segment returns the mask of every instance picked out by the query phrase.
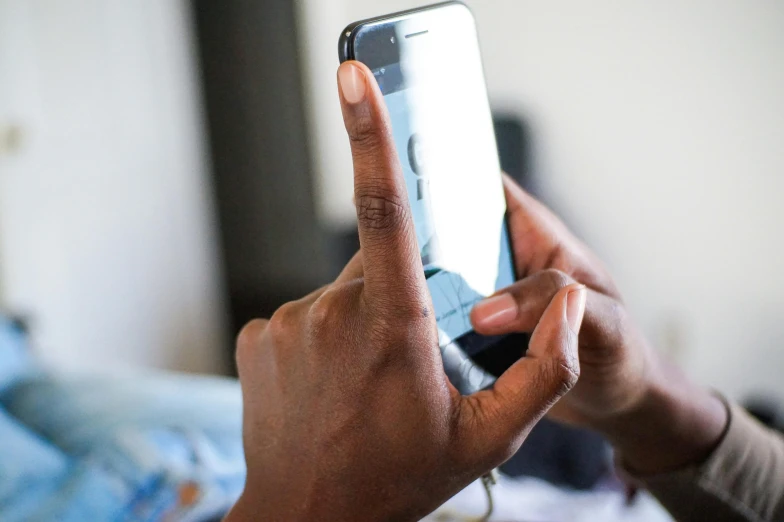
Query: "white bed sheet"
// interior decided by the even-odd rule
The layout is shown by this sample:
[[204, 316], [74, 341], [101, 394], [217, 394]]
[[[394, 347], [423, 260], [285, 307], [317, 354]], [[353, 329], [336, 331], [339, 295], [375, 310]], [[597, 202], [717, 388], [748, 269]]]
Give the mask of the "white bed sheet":
[[[622, 492], [608, 490], [587, 492], [559, 488], [541, 480], [530, 478], [512, 478], [501, 476], [493, 489], [495, 508], [490, 520], [497, 522], [672, 522], [673, 520], [654, 498], [644, 492], [639, 492], [629, 504]], [[487, 505], [486, 493], [478, 480], [454, 497], [424, 520], [428, 522], [463, 522], [477, 519], [485, 512]]]

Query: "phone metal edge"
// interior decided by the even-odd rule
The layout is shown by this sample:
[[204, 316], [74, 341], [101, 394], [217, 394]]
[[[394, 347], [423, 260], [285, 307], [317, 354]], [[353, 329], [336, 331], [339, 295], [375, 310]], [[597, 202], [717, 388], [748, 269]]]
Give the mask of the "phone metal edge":
[[445, 7], [452, 5], [460, 5], [471, 11], [470, 7], [460, 0], [449, 0], [446, 1], [393, 13], [370, 18], [354, 22], [348, 25], [342, 32], [339, 38], [338, 47], [338, 52], [340, 63], [350, 60], [355, 59], [355, 55], [353, 45], [353, 39], [355, 35], [355, 31], [362, 26], [383, 22], [390, 22], [418, 13]]

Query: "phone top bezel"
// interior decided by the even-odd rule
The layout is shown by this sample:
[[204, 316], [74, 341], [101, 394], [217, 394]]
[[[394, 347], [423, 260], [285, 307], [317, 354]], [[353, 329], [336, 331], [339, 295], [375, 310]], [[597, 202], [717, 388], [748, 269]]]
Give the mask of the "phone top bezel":
[[344, 29], [339, 38], [338, 51], [340, 63], [350, 60], [356, 59], [354, 49], [354, 41], [359, 29], [371, 25], [375, 25], [381, 23], [392, 23], [400, 21], [412, 15], [428, 11], [439, 9], [450, 6], [461, 6], [465, 8], [470, 12], [470, 8], [463, 2], [456, 0], [451, 0], [380, 16], [370, 18], [354, 22], [350, 24]]

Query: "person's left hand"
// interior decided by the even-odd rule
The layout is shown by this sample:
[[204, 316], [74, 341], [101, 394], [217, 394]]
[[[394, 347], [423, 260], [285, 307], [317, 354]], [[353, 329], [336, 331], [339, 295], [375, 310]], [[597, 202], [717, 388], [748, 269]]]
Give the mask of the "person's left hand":
[[425, 282], [406, 191], [383, 99], [370, 70], [357, 62], [348, 62], [339, 69], [342, 108], [354, 158], [355, 192], [361, 251], [332, 284], [278, 310], [270, 321], [256, 320], [245, 327], [238, 338], [236, 354], [244, 403], [244, 442], [248, 472], [244, 494], [226, 520], [342, 520], [419, 520], [461, 489], [514, 454], [533, 425], [574, 385], [578, 377], [577, 336], [582, 320], [586, 291], [580, 284], [561, 289], [539, 315], [528, 353], [499, 378], [493, 388], [463, 398], [444, 375], [432, 305]]
[[581, 376], [574, 389], [547, 413], [550, 418], [594, 430], [605, 436], [624, 457], [624, 463], [638, 472], [660, 473], [703, 461], [718, 442], [727, 424], [727, 411], [721, 400], [688, 380], [678, 369], [658, 355], [648, 343], [626, 309], [613, 281], [599, 259], [565, 227], [559, 219], [509, 178], [504, 176], [509, 228], [517, 275], [523, 278], [476, 305], [470, 314], [477, 333], [488, 335], [503, 335], [518, 332], [531, 332], [536, 326], [539, 315], [557, 292], [578, 282], [585, 284], [588, 289], [579, 349]]

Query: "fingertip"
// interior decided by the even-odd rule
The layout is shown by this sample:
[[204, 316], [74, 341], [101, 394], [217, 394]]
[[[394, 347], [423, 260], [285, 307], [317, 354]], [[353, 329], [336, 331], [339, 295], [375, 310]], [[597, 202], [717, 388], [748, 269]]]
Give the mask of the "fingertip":
[[365, 71], [366, 68], [360, 66], [361, 64], [355, 61], [346, 61], [339, 66], [337, 75], [338, 79], [339, 89], [343, 99], [348, 105], [355, 105], [362, 102], [366, 98], [367, 88], [367, 83]]
[[566, 332], [571, 331], [578, 333], [571, 327], [569, 308], [569, 295], [574, 293], [573, 318], [574, 324], [581, 322], [584, 312], [585, 285], [578, 283], [573, 283], [559, 290], [553, 297], [535, 328], [532, 335], [528, 353], [534, 355], [558, 350], [559, 345], [570, 342], [565, 337]]
[[[570, 324], [569, 313], [570, 299], [573, 304], [575, 313], [583, 313], [587, 287], [583, 284], [575, 282], [561, 288], [553, 298], [548, 308], [545, 312], [546, 316], [552, 307], [554, 313], [556, 311], [561, 314], [561, 320], [565, 321]], [[582, 318], [575, 316], [575, 321]]]
[[512, 295], [508, 293], [502, 293], [485, 299], [476, 304], [472, 310], [470, 316], [473, 324], [476, 329], [487, 331], [495, 330], [508, 325], [513, 322], [517, 318], [518, 310], [518, 304]]
[[[364, 63], [356, 61], [346, 61], [339, 66], [337, 73], [338, 88], [344, 123], [353, 146], [361, 143], [366, 148], [378, 148], [381, 144], [377, 142], [379, 138], [387, 139], [391, 137], [391, 124], [383, 97], [373, 74]], [[395, 152], [393, 144], [387, 152]]]

